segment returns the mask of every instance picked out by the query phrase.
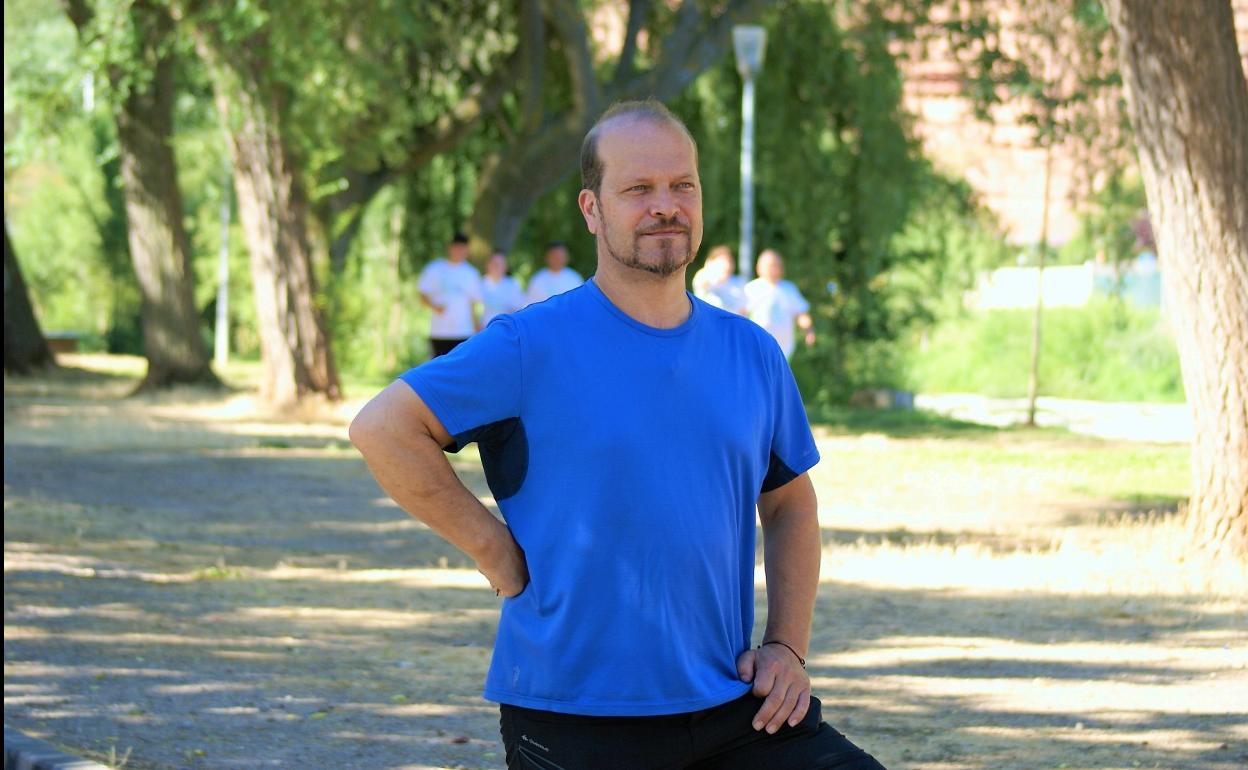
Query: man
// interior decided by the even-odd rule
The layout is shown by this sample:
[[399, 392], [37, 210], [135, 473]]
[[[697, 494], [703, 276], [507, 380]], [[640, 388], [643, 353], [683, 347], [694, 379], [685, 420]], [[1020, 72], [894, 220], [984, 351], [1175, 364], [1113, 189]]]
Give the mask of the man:
[[701, 270], [695, 273], [691, 283], [695, 296], [711, 304], [734, 313], [745, 314], [746, 310], [743, 280], [735, 274], [736, 267], [731, 248], [726, 245], [718, 245], [711, 249]]
[[[467, 554], [504, 600], [485, 696], [499, 703], [508, 767], [595, 770], [670, 768], [882, 770], [880, 765], [823, 722], [804, 669], [819, 571], [820, 541], [814, 490], [806, 472], [819, 458], [796, 387], [781, 352], [760, 327], [688, 295], [684, 275], [702, 237], [702, 199], [695, 144], [683, 124], [656, 101], [613, 106], [588, 134], [583, 145], [580, 211], [597, 244], [597, 273], [585, 285], [496, 321], [451, 355], [408, 372], [368, 404], [352, 424], [350, 435], [384, 489], [402, 506]], [[456, 479], [440, 449], [456, 450], [475, 440], [504, 525]], [[756, 502], [764, 533], [769, 616], [758, 647], [752, 649]]]
[[480, 324], [484, 326], [499, 315], [515, 312], [526, 305], [524, 292], [520, 285], [509, 273], [507, 254], [497, 249], [490, 257], [486, 264], [486, 271], [481, 284], [483, 300], [483, 316]]
[[745, 285], [746, 306], [749, 317], [773, 335], [787, 359], [791, 356], [795, 348], [794, 323], [804, 331], [806, 345], [813, 345], [816, 339], [807, 301], [793, 283], [784, 279], [783, 259], [775, 250], [765, 250], [759, 257], [757, 264], [758, 277]]
[[567, 266], [569, 258], [567, 247], [562, 242], [552, 242], [547, 247], [545, 253], [546, 266], [532, 276], [528, 284], [526, 297], [529, 304], [537, 303], [580, 286], [585, 280], [579, 273]]
[[448, 246], [446, 259], [438, 258], [426, 265], [419, 278], [418, 287], [422, 303], [431, 309], [430, 340], [432, 359], [447, 354], [480, 328], [479, 304], [482, 300], [481, 275], [468, 261], [468, 237], [458, 232]]

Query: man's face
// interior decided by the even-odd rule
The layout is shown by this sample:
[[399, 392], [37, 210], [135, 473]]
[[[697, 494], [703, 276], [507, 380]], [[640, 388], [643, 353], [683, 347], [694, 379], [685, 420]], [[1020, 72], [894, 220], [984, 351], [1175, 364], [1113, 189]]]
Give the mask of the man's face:
[[449, 261], [457, 263], [462, 262], [467, 259], [469, 249], [467, 244], [457, 243], [451, 243], [448, 247], [448, 257]]
[[597, 235], [600, 257], [604, 253], [621, 265], [661, 276], [668, 276], [683, 270], [692, 260], [702, 239], [702, 199], [694, 146], [676, 126], [622, 117], [617, 123], [606, 126], [596, 148], [605, 168], [600, 195], [582, 191], [581, 207], [590, 231]]
[[760, 256], [757, 266], [757, 270], [760, 277], [770, 282], [777, 283], [783, 278], [783, 263], [780, 257], [773, 252], [767, 251]]
[[557, 247], [546, 250], [545, 259], [548, 268], [553, 272], [558, 272], [568, 265], [568, 253], [566, 247]]

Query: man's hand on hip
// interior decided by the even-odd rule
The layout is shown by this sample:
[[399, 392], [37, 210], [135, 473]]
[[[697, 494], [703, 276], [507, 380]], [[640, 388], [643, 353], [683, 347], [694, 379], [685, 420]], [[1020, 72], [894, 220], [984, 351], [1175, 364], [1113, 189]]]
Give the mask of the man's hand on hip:
[[477, 570], [486, 577], [497, 595], [510, 598], [520, 594], [530, 581], [525, 554], [508, 531], [505, 541], [500, 542], [496, 548], [492, 548], [489, 554], [476, 560]]
[[809, 706], [811, 690], [809, 677], [794, 653], [782, 645], [766, 645], [758, 649], [747, 650], [737, 658], [737, 670], [742, 681], [753, 684], [752, 691], [754, 695], [765, 698], [764, 703], [753, 719], [753, 729], [758, 730], [764, 729], [770, 734], [775, 734], [786, 721], [791, 726], [798, 724], [805, 716]]

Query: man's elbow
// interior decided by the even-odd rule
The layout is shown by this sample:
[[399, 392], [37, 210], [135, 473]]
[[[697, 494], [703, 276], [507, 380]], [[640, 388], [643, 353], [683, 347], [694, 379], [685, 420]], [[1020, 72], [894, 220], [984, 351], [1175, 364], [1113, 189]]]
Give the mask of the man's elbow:
[[352, 444], [363, 454], [367, 455], [372, 447], [377, 445], [385, 428], [384, 420], [378, 419], [378, 411], [371, 402], [363, 408], [350, 423], [348, 430], [348, 437]]

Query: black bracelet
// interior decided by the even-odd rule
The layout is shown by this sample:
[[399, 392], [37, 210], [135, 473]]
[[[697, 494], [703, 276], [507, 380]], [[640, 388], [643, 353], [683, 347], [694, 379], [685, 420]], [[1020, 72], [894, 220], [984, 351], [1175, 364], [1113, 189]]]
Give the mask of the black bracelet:
[[806, 668], [806, 660], [799, 655], [795, 649], [783, 641], [777, 640], [766, 640], [760, 643], [759, 648], [766, 645], [773, 644], [777, 644], [783, 646], [791, 652], [792, 652], [799, 662], [802, 667]]

